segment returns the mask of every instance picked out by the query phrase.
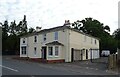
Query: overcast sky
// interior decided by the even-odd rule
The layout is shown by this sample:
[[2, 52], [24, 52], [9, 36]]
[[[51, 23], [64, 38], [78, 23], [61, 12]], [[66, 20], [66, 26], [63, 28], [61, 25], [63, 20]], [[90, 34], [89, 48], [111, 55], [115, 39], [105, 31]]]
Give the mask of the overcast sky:
[[77, 20], [81, 20], [87, 17], [91, 17], [98, 20], [106, 25], [110, 26], [111, 30], [111, 33], [116, 29], [118, 28], [118, 1], [120, 0], [0, 0], [0, 22], [2, 22], [7, 19], [10, 22], [14, 20], [16, 20], [17, 23], [21, 20], [23, 19], [23, 15], [25, 15], [27, 16], [28, 26], [31, 27], [42, 26], [43, 29], [48, 28], [49, 28], [57, 26], [61, 26], [63, 25], [65, 20], [70, 20], [70, 22], [73, 22]]

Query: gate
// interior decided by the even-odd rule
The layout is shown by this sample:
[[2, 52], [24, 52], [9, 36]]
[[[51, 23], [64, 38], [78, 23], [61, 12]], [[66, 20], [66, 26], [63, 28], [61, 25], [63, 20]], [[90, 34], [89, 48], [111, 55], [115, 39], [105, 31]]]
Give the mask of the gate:
[[73, 62], [74, 61], [78, 61], [82, 60], [83, 56], [82, 51], [83, 50], [77, 49], [72, 48], [71, 51], [71, 61]]

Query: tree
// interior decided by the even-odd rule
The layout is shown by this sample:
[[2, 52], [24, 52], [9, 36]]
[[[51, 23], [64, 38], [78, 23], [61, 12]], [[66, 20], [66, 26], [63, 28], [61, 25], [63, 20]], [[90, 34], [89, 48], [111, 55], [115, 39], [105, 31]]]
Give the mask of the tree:
[[120, 40], [120, 28], [119, 28], [112, 33], [114, 34], [112, 34], [115, 39]]
[[26, 16], [25, 14], [23, 20], [18, 23], [17, 27], [17, 31], [18, 35], [22, 35], [27, 33], [28, 31], [26, 18]]
[[[9, 28], [8, 21], [7, 20], [3, 22], [5, 23], [3, 25], [1, 22], [2, 28], [2, 30], [3, 36], [8, 37], [6, 36], [8, 36]], [[3, 38], [4, 38], [5, 37], [3, 37]]]
[[22, 21], [22, 29], [23, 33], [27, 33], [27, 26], [26, 15], [24, 15], [24, 17]]
[[[23, 20], [21, 20], [17, 25], [15, 20], [10, 23], [10, 25], [9, 25], [7, 20], [5, 21], [3, 22], [5, 23], [0, 23], [1, 26], [2, 24], [2, 48], [3, 46], [2, 51], [5, 51], [2, 53], [14, 53], [12, 52], [16, 51], [14, 52], [19, 51], [20, 39], [19, 40], [20, 36], [21, 36], [28, 33], [27, 23], [26, 16], [25, 14]], [[33, 32], [34, 30], [34, 28], [30, 29], [30, 32]]]
[[28, 33], [31, 33], [35, 31], [35, 29], [31, 27], [31, 29], [30, 27]]
[[114, 38], [115, 40], [116, 38], [117, 44], [119, 46], [117, 46], [120, 50], [120, 28], [119, 28], [115, 30], [112, 35]]
[[72, 23], [72, 27], [75, 29], [81, 30], [82, 24], [78, 19], [76, 22]]
[[9, 28], [8, 21], [6, 19], [3, 24], [1, 23], [0, 23], [2, 26], [2, 48], [3, 50], [7, 49], [6, 44], [7, 46], [7, 42], [6, 41], [8, 37]]
[[107, 24], [104, 28], [104, 30], [108, 30], [106, 31], [110, 32], [110, 28]]
[[17, 34], [17, 29], [16, 31], [17, 27], [15, 20], [12, 22], [11, 23], [9, 29], [10, 34], [14, 35]]
[[[87, 34], [89, 34], [96, 37], [99, 36], [100, 36], [101, 32], [105, 31], [104, 30], [103, 23], [100, 23], [99, 21], [92, 18], [86, 18], [80, 21], [77, 20], [75, 24], [75, 25], [79, 23], [78, 22], [83, 24], [81, 27], [79, 24], [80, 28], [79, 30]], [[73, 24], [74, 24], [74, 23], [73, 22]], [[77, 27], [77, 26], [76, 25], [76, 27]]]

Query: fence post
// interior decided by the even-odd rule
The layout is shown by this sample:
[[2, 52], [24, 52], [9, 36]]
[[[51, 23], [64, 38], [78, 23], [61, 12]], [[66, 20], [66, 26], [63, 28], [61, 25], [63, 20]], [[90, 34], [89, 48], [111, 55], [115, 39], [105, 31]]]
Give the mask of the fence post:
[[117, 60], [118, 62], [117, 58], [118, 59], [116, 54], [111, 54], [113, 55], [109, 55], [108, 60], [108, 69], [116, 69], [118, 66], [117, 62], [118, 64]]
[[108, 69], [110, 69], [110, 54], [108, 57]]
[[117, 57], [117, 63], [120, 70], [120, 49], [118, 49], [117, 52], [118, 52]]

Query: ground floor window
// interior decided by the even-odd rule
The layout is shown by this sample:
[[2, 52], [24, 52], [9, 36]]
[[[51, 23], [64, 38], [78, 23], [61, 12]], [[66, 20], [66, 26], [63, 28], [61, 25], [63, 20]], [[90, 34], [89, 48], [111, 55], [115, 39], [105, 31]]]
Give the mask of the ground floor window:
[[53, 47], [48, 47], [48, 52], [51, 57], [53, 54]]
[[58, 56], [59, 52], [59, 46], [55, 46], [55, 56]]
[[22, 46], [24, 47], [21, 47], [21, 51], [23, 55], [26, 55], [26, 46]]
[[38, 54], [37, 53], [37, 49], [38, 48], [34, 47], [34, 55]]

